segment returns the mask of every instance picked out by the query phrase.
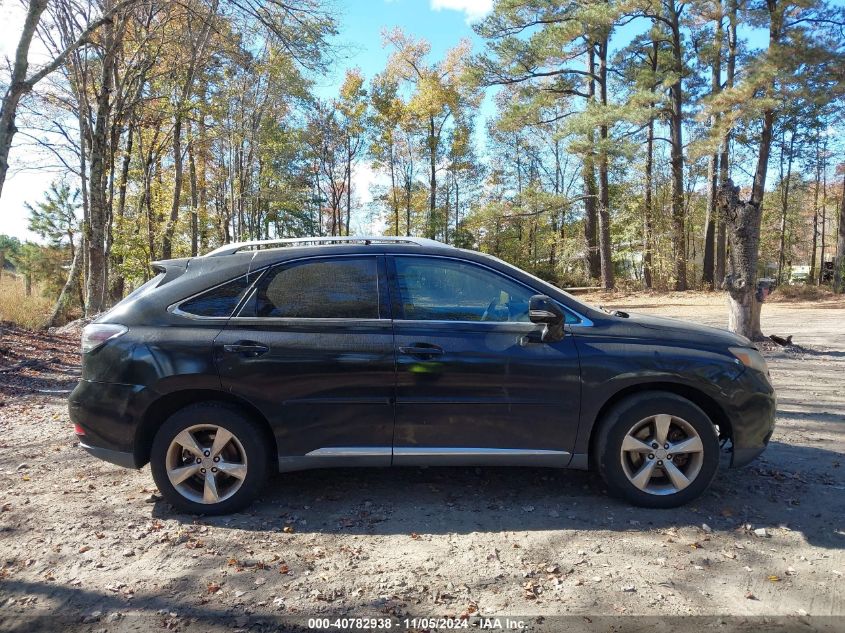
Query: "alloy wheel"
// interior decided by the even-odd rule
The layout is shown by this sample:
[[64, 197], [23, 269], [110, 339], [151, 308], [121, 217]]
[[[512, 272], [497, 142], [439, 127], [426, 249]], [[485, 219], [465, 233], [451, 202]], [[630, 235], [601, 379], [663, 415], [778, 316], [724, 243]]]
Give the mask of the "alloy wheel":
[[204, 504], [216, 504], [229, 498], [239, 490], [247, 476], [247, 458], [243, 445], [235, 435], [221, 426], [210, 424], [200, 424], [183, 429], [171, 442], [166, 453], [166, 470], [169, 481], [182, 496], [191, 501]]
[[700, 436], [691, 424], [681, 418], [668, 414], [658, 414], [641, 420], [632, 426], [623, 439], [620, 454], [621, 463], [624, 473], [633, 485], [644, 492], [655, 495], [672, 495], [688, 487], [700, 473], [704, 459], [704, 445]]

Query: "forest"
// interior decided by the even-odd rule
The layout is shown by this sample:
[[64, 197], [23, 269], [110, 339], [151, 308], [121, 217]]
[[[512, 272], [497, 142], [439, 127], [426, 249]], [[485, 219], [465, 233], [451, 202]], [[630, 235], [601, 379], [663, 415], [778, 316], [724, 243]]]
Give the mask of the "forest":
[[[342, 57], [333, 42], [345, 25], [332, 3], [315, 0], [27, 0], [15, 56], [0, 73], [0, 223], [4, 180], [32, 154], [63, 169], [45, 196], [29, 204], [29, 229], [42, 237], [38, 244], [0, 236], [0, 257], [51, 299], [45, 325], [101, 312], [150, 277], [155, 260], [201, 255], [221, 244], [242, 240], [369, 233], [422, 236], [495, 255], [563, 287], [726, 290], [731, 298], [731, 328], [752, 335], [760, 333], [756, 279], [787, 283], [795, 266], [808, 266], [807, 284], [831, 283], [842, 292], [845, 261], [845, 100], [845, 9], [819, 0], [499, 0], [473, 28], [485, 46], [459, 40], [444, 56], [433, 57], [430, 43], [386, 24], [382, 32], [383, 70], [369, 77], [351, 66], [328, 98], [314, 86]], [[359, 186], [362, 169], [375, 174], [368, 192]], [[28, 59], [35, 46], [48, 52], [37, 64]]]

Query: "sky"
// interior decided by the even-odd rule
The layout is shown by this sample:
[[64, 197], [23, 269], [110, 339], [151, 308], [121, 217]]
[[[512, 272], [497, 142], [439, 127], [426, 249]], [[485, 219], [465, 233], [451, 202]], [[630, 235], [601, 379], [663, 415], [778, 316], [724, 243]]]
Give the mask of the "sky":
[[[472, 31], [472, 23], [482, 19], [492, 8], [493, 0], [333, 0], [338, 12], [339, 35], [332, 42], [338, 47], [338, 58], [330, 74], [316, 79], [315, 92], [323, 98], [335, 98], [346, 68], [358, 66], [367, 79], [384, 69], [389, 53], [382, 45], [382, 30], [398, 27], [415, 38], [424, 38], [431, 43], [431, 60], [439, 59], [463, 38], [469, 39], [476, 53], [483, 49], [483, 41]], [[11, 168], [0, 201], [0, 232], [24, 239], [38, 240], [37, 236], [27, 230], [27, 212], [23, 204], [38, 201], [53, 179], [61, 174], [40, 169], [38, 161], [25, 147], [15, 147], [10, 157]], [[5, 26], [0, 36], [0, 59], [13, 56], [18, 37], [5, 37], [19, 32], [23, 17], [20, 5], [0, 0], [0, 24]], [[372, 184], [379, 178], [363, 160], [354, 177], [353, 190], [360, 204], [366, 205], [371, 198], [369, 191]], [[624, 42], [635, 35], [634, 30], [643, 27], [630, 26], [616, 32], [616, 41]], [[370, 221], [362, 216], [353, 228], [358, 231], [378, 231], [379, 227], [366, 224]], [[740, 35], [749, 39], [752, 45], [763, 44], [762, 34], [746, 30]], [[481, 108], [481, 115], [485, 118], [493, 115], [492, 99], [488, 96]], [[39, 52], [34, 45], [31, 63], [39, 62]], [[833, 0], [833, 4], [843, 6], [845, 0]], [[477, 134], [483, 134], [484, 125], [479, 125]]]
[[[338, 59], [333, 73], [317, 79], [315, 88], [318, 95], [325, 98], [335, 97], [346, 67], [359, 67], [367, 79], [384, 69], [389, 52], [382, 45], [382, 28], [400, 27], [415, 38], [424, 37], [432, 43], [431, 59], [436, 60], [463, 38], [470, 38], [474, 51], [481, 51], [481, 40], [472, 32], [471, 24], [491, 10], [493, 0], [334, 0], [338, 10], [339, 34], [333, 41], [338, 47]], [[25, 147], [14, 147], [10, 156], [10, 168], [0, 201], [0, 233], [37, 241], [38, 237], [27, 230], [27, 212], [24, 204], [39, 201], [52, 180], [61, 174], [36, 168], [36, 160]], [[22, 22], [22, 13], [16, 5], [0, 1], [0, 23], [5, 25], [4, 34], [18, 34]], [[366, 204], [370, 199], [369, 188], [378, 178], [366, 164], [358, 169], [353, 186], [361, 203]], [[0, 59], [13, 57], [17, 37], [0, 37]], [[36, 62], [38, 51], [34, 51], [31, 61]]]

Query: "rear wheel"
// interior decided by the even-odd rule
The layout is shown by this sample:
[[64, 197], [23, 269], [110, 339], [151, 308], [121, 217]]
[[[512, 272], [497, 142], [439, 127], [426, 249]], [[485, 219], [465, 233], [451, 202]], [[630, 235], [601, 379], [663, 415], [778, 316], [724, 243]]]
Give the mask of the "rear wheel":
[[629, 397], [615, 406], [604, 419], [595, 446], [595, 458], [599, 471], [612, 493], [640, 506], [659, 508], [667, 508], [679, 506], [699, 496], [710, 484], [718, 468], [719, 454], [718, 436], [711, 420], [697, 405], [679, 395], [663, 392], [649, 392]]
[[224, 514], [245, 508], [256, 498], [266, 480], [268, 457], [264, 435], [260, 427], [250, 418], [236, 408], [220, 403], [202, 403], [187, 407], [173, 414], [161, 427], [154, 438], [150, 460], [153, 477], [164, 498], [178, 509], [189, 513], [208, 514]]

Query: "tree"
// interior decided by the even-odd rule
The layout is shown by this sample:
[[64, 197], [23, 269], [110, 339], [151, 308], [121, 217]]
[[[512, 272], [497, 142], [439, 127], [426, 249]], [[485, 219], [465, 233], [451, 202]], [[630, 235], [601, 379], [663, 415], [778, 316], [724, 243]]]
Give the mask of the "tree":
[[465, 108], [472, 109], [478, 105], [480, 97], [478, 91], [468, 82], [462, 81], [467, 69], [466, 61], [468, 57], [470, 46], [468, 41], [463, 41], [447, 52], [443, 60], [432, 64], [426, 64], [426, 58], [430, 51], [430, 44], [424, 40], [414, 40], [398, 29], [384, 33], [385, 44], [392, 46], [393, 50], [388, 65], [388, 74], [412, 88], [412, 93], [407, 103], [408, 115], [418, 119], [423, 130], [423, 145], [428, 162], [429, 214], [426, 225], [425, 236], [436, 239], [438, 231], [444, 231], [445, 219], [439, 216], [437, 205], [438, 184], [437, 175], [444, 151], [444, 141], [448, 125], [455, 123]]
[[34, 206], [28, 203], [24, 205], [29, 213], [28, 229], [39, 235], [54, 245], [59, 247], [66, 239], [73, 253], [73, 241], [79, 230], [80, 192], [79, 188], [72, 188], [65, 178], [50, 184], [47, 192], [45, 192], [43, 201], [37, 202]]
[[[614, 146], [609, 131], [619, 115], [610, 104], [608, 57], [610, 38], [622, 10], [615, 2], [593, 3], [554, 3], [532, 1], [520, 3], [498, 3], [491, 14], [474, 29], [487, 40], [487, 52], [476, 60], [478, 79], [483, 85], [521, 86], [520, 96], [526, 101], [578, 97], [585, 103], [578, 124], [582, 131], [582, 141], [572, 146], [583, 158], [586, 246], [589, 254], [593, 242], [594, 218], [598, 220], [597, 238], [602, 286], [609, 290], [614, 284], [610, 237], [609, 165]], [[594, 181], [594, 164], [599, 177]]]
[[753, 339], [763, 338], [760, 323], [760, 304], [756, 295], [757, 266], [763, 198], [765, 194], [769, 161], [776, 119], [791, 102], [791, 93], [798, 88], [833, 94], [841, 93], [845, 87], [838, 75], [845, 60], [845, 43], [837, 34], [836, 25], [841, 24], [822, 2], [790, 2], [786, 0], [765, 0], [748, 7], [749, 18], [754, 24], [767, 26], [769, 35], [767, 48], [749, 71], [745, 80], [732, 90], [723, 92], [713, 103], [728, 103], [739, 110], [746, 120], [757, 120], [759, 127], [756, 164], [749, 198], [746, 202], [739, 198], [739, 189], [728, 179], [720, 194], [731, 237], [731, 269], [723, 284], [729, 295], [729, 325], [732, 330]]
[[368, 130], [367, 125], [368, 119], [367, 114], [368, 100], [363, 77], [359, 69], [351, 69], [346, 72], [344, 80], [340, 88], [339, 96], [336, 102], [336, 107], [342, 120], [341, 125], [344, 135], [345, 155], [346, 191], [346, 235], [350, 235], [352, 203], [352, 175], [356, 162], [366, 143]]
[[80, 48], [89, 44], [91, 39], [103, 25], [108, 24], [116, 14], [136, 0], [122, 0], [105, 4], [99, 17], [92, 20], [84, 27], [74, 39], [67, 41], [51, 60], [33, 73], [29, 74], [29, 53], [32, 40], [41, 22], [42, 16], [48, 5], [48, 0], [29, 0], [26, 17], [16, 51], [10, 79], [0, 107], [0, 196], [1, 196], [8, 168], [8, 157], [17, 129], [15, 124], [18, 107], [21, 99], [46, 77], [60, 68], [71, 54]]
[[374, 168], [378, 170], [386, 170], [390, 179], [390, 188], [386, 195], [393, 217], [393, 235], [397, 236], [401, 235], [398, 172], [398, 137], [401, 132], [400, 125], [405, 116], [404, 111], [405, 106], [398, 93], [398, 82], [389, 78], [386, 74], [379, 74], [372, 80], [371, 95], [372, 114], [370, 124], [372, 131], [371, 142], [369, 146]]
[[[33, 205], [25, 204], [30, 213], [29, 222], [29, 229], [49, 241], [55, 247], [67, 247], [70, 252], [71, 262], [67, 276], [51, 313], [43, 325], [44, 328], [52, 327], [65, 309], [74, 288], [78, 288], [79, 276], [82, 259], [82, 249], [74, 245], [79, 226], [78, 212], [80, 207], [80, 189], [71, 187], [67, 181], [61, 180], [52, 183], [44, 196], [44, 200]], [[30, 257], [30, 275], [35, 257]]]
[[6, 262], [7, 260], [11, 261], [19, 252], [21, 248], [20, 240], [16, 237], [0, 234], [0, 279], [1, 281], [5, 268]]
[[840, 201], [840, 205], [838, 221], [838, 233], [836, 251], [834, 262], [834, 274], [833, 287], [835, 292], [840, 293], [845, 293], [845, 169], [843, 169], [843, 176], [842, 195]]

